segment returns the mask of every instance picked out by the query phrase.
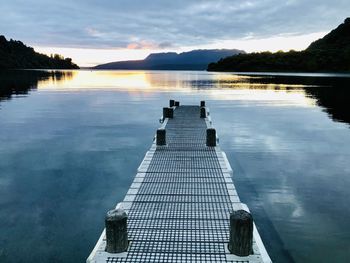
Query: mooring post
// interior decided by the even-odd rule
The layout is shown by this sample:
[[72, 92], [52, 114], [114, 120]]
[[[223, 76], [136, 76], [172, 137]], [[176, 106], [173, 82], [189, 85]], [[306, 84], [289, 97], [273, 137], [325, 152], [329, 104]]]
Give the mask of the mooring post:
[[200, 118], [206, 118], [206, 108], [205, 107], [201, 107], [200, 110]]
[[230, 216], [230, 232], [229, 243], [228, 248], [231, 253], [240, 256], [248, 256], [253, 253], [253, 220], [252, 215], [248, 212], [244, 210], [239, 210], [231, 213]]
[[171, 107], [175, 106], [175, 101], [174, 100], [170, 100], [169, 103], [169, 107]]
[[173, 118], [173, 108], [164, 107], [163, 110], [163, 118]]
[[180, 105], [180, 102], [179, 101], [175, 101], [175, 104], [173, 104], [177, 107], [181, 106]]
[[205, 101], [200, 101], [200, 107], [205, 107]]
[[106, 236], [106, 252], [111, 253], [119, 253], [127, 251], [128, 245], [127, 221], [127, 215], [124, 210], [119, 208], [120, 209], [114, 209], [107, 212], [105, 220]]
[[213, 128], [207, 128], [206, 133], [206, 145], [210, 147], [216, 146], [216, 130]]
[[156, 145], [163, 146], [161, 145], [166, 145], [166, 130], [164, 128], [160, 128], [158, 129], [157, 130], [156, 141]]

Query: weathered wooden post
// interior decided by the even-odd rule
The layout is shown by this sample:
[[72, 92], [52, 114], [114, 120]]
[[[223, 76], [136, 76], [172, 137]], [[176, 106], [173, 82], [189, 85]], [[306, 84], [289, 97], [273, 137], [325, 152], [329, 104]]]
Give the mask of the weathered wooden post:
[[168, 107], [163, 107], [163, 119], [167, 118], [168, 112]]
[[181, 106], [180, 105], [180, 102], [179, 101], [175, 101], [175, 104], [173, 104], [177, 107]]
[[200, 107], [205, 107], [205, 101], [200, 101]]
[[230, 235], [228, 248], [231, 253], [240, 256], [248, 256], [253, 253], [253, 220], [252, 215], [248, 212], [244, 210], [239, 210], [231, 213], [230, 218]]
[[206, 108], [205, 107], [201, 107], [200, 110], [200, 118], [206, 118]]
[[160, 128], [158, 129], [157, 130], [156, 141], [156, 145], [163, 146], [161, 145], [166, 145], [166, 130], [164, 128]]
[[163, 110], [163, 118], [173, 118], [173, 108], [164, 107]]
[[169, 107], [173, 107], [175, 105], [175, 101], [174, 100], [170, 100], [169, 103]]
[[216, 146], [216, 130], [213, 128], [207, 128], [206, 133], [206, 145], [210, 147]]
[[127, 216], [126, 212], [122, 209], [114, 209], [109, 211], [108, 211], [105, 219], [106, 237], [106, 252], [111, 253], [119, 253], [127, 251], [128, 245], [127, 221]]

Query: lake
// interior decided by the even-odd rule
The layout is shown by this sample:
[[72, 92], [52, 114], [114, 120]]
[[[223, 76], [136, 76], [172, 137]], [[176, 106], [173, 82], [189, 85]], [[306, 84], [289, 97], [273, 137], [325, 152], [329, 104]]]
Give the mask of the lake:
[[226, 152], [234, 172], [234, 181], [241, 200], [249, 206], [266, 247], [274, 262], [347, 262], [350, 257], [350, 132], [350, 75], [313, 74], [239, 74], [186, 71], [82, 71], [3, 71], [0, 75], [0, 262], [84, 262], [92, 249], [104, 226], [105, 213], [123, 199], [136, 173], [137, 168], [151, 144], [164, 106], [168, 105], [169, 99], [179, 100], [183, 104], [197, 104], [205, 99], [220, 139], [221, 148]]

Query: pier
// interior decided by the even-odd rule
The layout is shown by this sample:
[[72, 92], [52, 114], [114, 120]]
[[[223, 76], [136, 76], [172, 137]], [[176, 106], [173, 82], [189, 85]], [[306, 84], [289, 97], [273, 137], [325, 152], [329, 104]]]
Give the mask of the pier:
[[162, 124], [157, 131], [151, 149], [147, 152], [123, 201], [106, 214], [106, 227], [93, 250], [87, 260], [88, 263], [151, 262], [165, 263], [176, 262], [196, 262], [200, 263], [219, 262], [262, 262], [267, 263], [271, 261], [258, 232], [249, 209], [245, 204], [241, 203], [232, 179], [233, 172], [224, 152], [220, 149], [216, 132], [212, 124], [208, 109], [203, 101], [197, 106], [182, 106], [179, 102], [171, 100], [169, 107], [163, 108]]

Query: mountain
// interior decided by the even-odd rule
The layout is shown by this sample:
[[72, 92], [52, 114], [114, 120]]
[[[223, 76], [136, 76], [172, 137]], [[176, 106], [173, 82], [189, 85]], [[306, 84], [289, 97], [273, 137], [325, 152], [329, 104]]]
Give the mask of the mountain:
[[345, 50], [346, 48], [349, 52], [350, 46], [350, 18], [346, 18], [348, 19], [345, 19], [344, 23], [340, 25], [335, 29], [321, 39], [315, 41], [309, 46], [307, 50], [336, 50], [341, 52]]
[[217, 61], [224, 57], [236, 55], [240, 53], [244, 53], [244, 51], [235, 49], [213, 49], [211, 50], [196, 50], [185, 52], [179, 54], [174, 52], [160, 53], [153, 53], [151, 54], [143, 60], [113, 62], [96, 66], [95, 69], [122, 69], [165, 70], [205, 70], [210, 62]]
[[275, 53], [266, 52], [243, 54], [237, 56], [233, 56], [222, 59], [216, 63], [210, 63], [208, 67], [208, 71], [239, 71], [243, 72], [253, 71], [300, 72], [350, 72], [350, 18], [348, 18], [340, 25], [322, 38], [312, 43], [306, 50], [298, 52], [294, 51], [284, 52], [280, 51]]
[[12, 40], [12, 39], [8, 41], [4, 36], [0, 35], [0, 69], [78, 69], [79, 67], [75, 64], [74, 64], [70, 58], [64, 58], [60, 55], [56, 54], [50, 57], [46, 55], [35, 52], [33, 48], [27, 46], [20, 41]]

